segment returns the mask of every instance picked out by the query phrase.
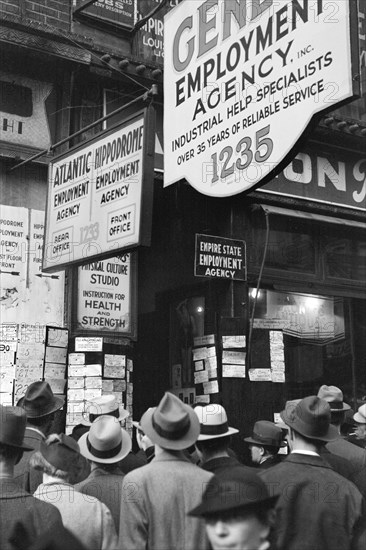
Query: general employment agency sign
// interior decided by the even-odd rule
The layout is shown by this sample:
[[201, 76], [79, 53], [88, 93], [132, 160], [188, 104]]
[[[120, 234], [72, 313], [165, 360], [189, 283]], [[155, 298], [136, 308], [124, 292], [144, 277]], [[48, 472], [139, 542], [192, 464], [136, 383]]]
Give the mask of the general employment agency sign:
[[165, 186], [184, 178], [201, 193], [211, 196], [230, 196], [250, 189], [269, 179], [289, 161], [296, 145], [314, 115], [354, 96], [351, 56], [351, 20], [354, 16], [353, 2], [342, 0], [184, 0], [165, 16], [164, 109], [164, 176]]
[[141, 113], [118, 128], [103, 134], [98, 138], [59, 157], [49, 167], [49, 186], [47, 202], [46, 234], [44, 249], [43, 269], [53, 270], [71, 263], [80, 263], [103, 256], [115, 255], [118, 250], [130, 248], [140, 244], [141, 233], [143, 185], [146, 170], [145, 161], [145, 114]]

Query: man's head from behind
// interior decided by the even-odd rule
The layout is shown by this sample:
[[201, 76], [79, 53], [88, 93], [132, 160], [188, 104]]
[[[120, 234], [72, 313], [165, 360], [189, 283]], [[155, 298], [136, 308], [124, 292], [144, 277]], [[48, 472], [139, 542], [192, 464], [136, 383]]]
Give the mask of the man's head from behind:
[[44, 381], [36, 381], [29, 385], [24, 396], [18, 402], [18, 406], [22, 407], [25, 411], [27, 416], [27, 423], [31, 426], [36, 427], [46, 435], [48, 434], [51, 428], [55, 412], [61, 408], [64, 404], [64, 398], [54, 395], [50, 385]]
[[33, 449], [23, 444], [26, 422], [26, 415], [23, 409], [19, 407], [4, 406], [0, 405], [0, 461], [8, 467], [11, 468], [20, 460], [24, 451], [31, 451]]

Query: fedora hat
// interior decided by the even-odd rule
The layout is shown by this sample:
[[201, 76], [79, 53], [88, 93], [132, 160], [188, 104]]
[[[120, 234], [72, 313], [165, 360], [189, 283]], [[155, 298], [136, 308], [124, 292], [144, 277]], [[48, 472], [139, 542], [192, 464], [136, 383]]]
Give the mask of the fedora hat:
[[318, 397], [323, 399], [328, 402], [330, 406], [331, 412], [340, 412], [348, 410], [351, 408], [349, 405], [343, 402], [343, 393], [337, 386], [332, 386], [322, 385], [319, 389], [318, 393]]
[[[42, 441], [40, 447], [40, 451], [42, 455], [47, 461], [51, 465], [60, 470], [68, 472], [74, 463], [80, 453], [80, 449], [78, 443], [71, 437], [62, 433], [57, 436], [50, 436], [47, 441]], [[56, 439], [49, 439], [53, 437]]]
[[170, 392], [166, 392], [157, 407], [150, 408], [143, 415], [141, 421], [141, 427], [145, 434], [150, 438], [152, 442], [166, 449], [175, 450], [182, 450], [188, 448], [196, 441], [200, 431], [200, 427], [198, 417], [192, 408], [182, 402], [180, 399]]
[[33, 448], [23, 444], [23, 442], [26, 424], [26, 413], [21, 407], [0, 405], [0, 443], [26, 451], [30, 451], [34, 450]]
[[359, 407], [357, 412], [353, 415], [353, 418], [357, 423], [366, 424], [366, 403]]
[[86, 410], [82, 413], [82, 417], [81, 424], [85, 426], [91, 426], [95, 419], [103, 415], [107, 415], [112, 416], [116, 418], [120, 421], [124, 420], [129, 416], [129, 412], [121, 405], [117, 401], [115, 396], [107, 394], [99, 397], [94, 398], [93, 401], [86, 401]]
[[229, 436], [239, 432], [239, 430], [228, 426], [228, 421], [225, 408], [218, 404], [212, 404], [204, 406], [197, 406], [194, 410], [199, 420], [200, 426], [200, 434], [197, 441], [201, 441]]
[[277, 426], [272, 421], [261, 420], [263, 421], [257, 421], [254, 425], [251, 437], [244, 438], [244, 441], [248, 442], [248, 443], [260, 446], [285, 447], [287, 445], [283, 440], [283, 433], [281, 427]]
[[203, 517], [232, 510], [243, 509], [248, 511], [271, 509], [275, 504], [279, 495], [270, 496], [266, 485], [262, 479], [252, 470], [244, 471], [240, 468], [233, 468], [221, 472], [210, 479], [203, 494], [201, 503], [187, 514], [193, 516]]
[[282, 420], [290, 427], [301, 435], [310, 439], [328, 442], [340, 438], [336, 428], [330, 424], [331, 416], [330, 405], [324, 400], [314, 395], [303, 398], [295, 407], [287, 402], [285, 410], [280, 413]]
[[29, 385], [24, 396], [16, 404], [24, 409], [28, 418], [38, 418], [46, 416], [55, 412], [61, 408], [64, 404], [64, 397], [55, 396], [50, 386], [46, 381], [35, 381]]
[[132, 442], [128, 432], [121, 427], [118, 420], [114, 417], [109, 415], [104, 415], [97, 418], [92, 424], [89, 431], [79, 438], [80, 453], [86, 458], [98, 463], [112, 464], [118, 462], [127, 456], [132, 447]]

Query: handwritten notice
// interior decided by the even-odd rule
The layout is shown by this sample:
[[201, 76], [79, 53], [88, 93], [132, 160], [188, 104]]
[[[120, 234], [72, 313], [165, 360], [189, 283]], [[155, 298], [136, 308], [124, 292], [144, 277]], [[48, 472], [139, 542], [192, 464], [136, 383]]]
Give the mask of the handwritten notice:
[[68, 389], [83, 389], [84, 387], [84, 377], [69, 377], [68, 380]]
[[213, 334], [209, 335], [205, 335], [200, 337], [194, 337], [193, 342], [194, 340], [194, 345], [195, 347], [204, 346], [214, 345], [215, 343], [215, 335]]
[[36, 381], [41, 380], [42, 380], [42, 377], [38, 378], [36, 377], [33, 377], [29, 378], [23, 378], [15, 381], [14, 394], [14, 401], [16, 404], [18, 400], [25, 395], [27, 389], [30, 384]]
[[100, 364], [86, 364], [85, 367], [85, 376], [93, 377], [96, 376], [101, 376], [102, 374], [102, 365]]
[[87, 352], [91, 351], [96, 352], [101, 352], [103, 348], [103, 337], [97, 338], [99, 337], [75, 337], [75, 352]]
[[92, 389], [85, 389], [85, 400], [91, 402], [96, 398], [101, 396], [102, 394], [102, 390], [100, 389], [94, 388]]
[[121, 367], [125, 367], [126, 365], [126, 356], [124, 355], [117, 355], [105, 354], [104, 359], [104, 363], [106, 366]]
[[205, 368], [208, 369], [217, 368], [217, 358], [216, 356], [212, 356], [205, 359], [204, 362]]
[[74, 401], [83, 401], [84, 399], [84, 388], [76, 388], [74, 389], [68, 389], [68, 394], [67, 394], [69, 402]]
[[272, 382], [275, 383], [285, 383], [285, 372], [280, 370], [272, 370]]
[[215, 346], [211, 346], [213, 347], [205, 347], [194, 349], [193, 350], [193, 360], [196, 361], [205, 359], [216, 355], [216, 351]]
[[182, 368], [181, 364], [173, 364], [171, 368], [172, 388], [177, 388], [181, 387], [182, 383]]
[[121, 392], [126, 391], [127, 385], [126, 380], [113, 380], [113, 391], [116, 391]]
[[195, 384], [199, 384], [204, 382], [208, 382], [209, 378], [208, 371], [204, 370], [203, 371], [199, 371], [194, 373], [194, 382]]
[[43, 375], [43, 363], [41, 366], [37, 365], [28, 365], [24, 364], [18, 365], [17, 363], [16, 368], [16, 373], [15, 377], [18, 379], [29, 379], [34, 378], [35, 380], [42, 379]]
[[222, 369], [222, 376], [228, 378], [245, 378], [246, 376], [246, 370], [244, 365], [237, 365], [223, 364]]
[[54, 394], [63, 394], [65, 389], [66, 379], [46, 379], [46, 382], [48, 382]]
[[211, 394], [218, 393], [219, 391], [218, 381], [216, 380], [212, 380], [214, 381], [204, 382], [203, 385], [204, 394]]
[[125, 378], [125, 369], [120, 366], [106, 365], [104, 365], [104, 377], [107, 378], [117, 378], [122, 379], [120, 378]]
[[246, 339], [245, 335], [237, 335], [233, 336], [224, 336], [222, 337], [222, 341], [223, 349], [231, 348], [245, 348], [246, 344]]
[[47, 327], [47, 345], [49, 346], [60, 347], [67, 347], [68, 345], [68, 329]]
[[[77, 400], [73, 401], [68, 397], [68, 410], [71, 414], [76, 413], [83, 413], [85, 408], [84, 400]], [[83, 389], [83, 394], [81, 395], [84, 395], [84, 391]]]
[[43, 343], [29, 342], [19, 342], [18, 345], [16, 354], [17, 358], [17, 362], [31, 360], [35, 362], [38, 360], [42, 363], [44, 358], [45, 348]]
[[67, 348], [51, 347], [46, 347], [45, 361], [48, 362], [58, 363], [62, 364], [66, 364], [67, 356]]
[[59, 365], [55, 363], [45, 363], [44, 372], [44, 377], [47, 378], [54, 378], [61, 379], [65, 378], [66, 366], [64, 365]]
[[10, 378], [15, 378], [16, 366], [12, 364], [8, 365], [9, 364], [0, 364], [0, 380], [3, 378], [7, 377]]
[[204, 369], [204, 361], [202, 360], [198, 361], [197, 360], [194, 364], [195, 371], [200, 371]]
[[11, 377], [4, 376], [0, 375], [0, 392], [3, 393], [8, 393], [12, 394], [13, 391], [14, 379]]
[[133, 392], [133, 383], [127, 383], [127, 394], [132, 394]]
[[127, 370], [131, 372], [133, 371], [133, 360], [129, 358], [127, 360]]
[[68, 360], [70, 365], [81, 365], [85, 364], [85, 353], [70, 353], [69, 356]]
[[263, 382], [267, 381], [272, 382], [272, 374], [270, 369], [263, 369], [259, 368], [257, 369], [249, 369], [249, 377], [250, 381], [257, 382]]
[[13, 402], [12, 393], [1, 392], [0, 395], [0, 405], [7, 406], [12, 406]]
[[196, 395], [195, 399], [195, 403], [209, 404], [210, 402], [210, 396], [208, 395]]
[[103, 393], [108, 392], [112, 392], [113, 390], [113, 380], [104, 380], [103, 378], [102, 383], [102, 391]]
[[222, 362], [226, 364], [243, 365], [245, 365], [246, 352], [229, 351], [225, 350], [222, 355]]
[[84, 389], [102, 389], [102, 381], [101, 377], [95, 376], [96, 377], [91, 377], [87, 376], [85, 379]]
[[68, 370], [68, 376], [71, 377], [84, 377], [85, 375], [85, 365], [69, 365]]
[[217, 378], [217, 367], [208, 367], [207, 371], [208, 373], [209, 379], [216, 378]]

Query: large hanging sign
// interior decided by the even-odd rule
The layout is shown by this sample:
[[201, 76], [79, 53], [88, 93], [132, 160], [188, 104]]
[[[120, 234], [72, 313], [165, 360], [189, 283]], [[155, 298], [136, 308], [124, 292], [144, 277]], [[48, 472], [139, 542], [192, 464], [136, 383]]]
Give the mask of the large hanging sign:
[[[353, 3], [342, 0], [284, 0], [280, 2], [251, 0], [224, 2], [220, 0], [184, 1], [165, 16], [164, 125], [165, 187], [184, 178], [201, 193], [211, 196], [229, 196], [251, 189], [268, 180], [288, 162], [296, 152], [294, 148], [314, 115], [353, 97], [355, 93], [351, 59], [351, 15], [357, 21]], [[171, 120], [179, 120], [179, 124], [173, 124]]]
[[44, 255], [43, 256], [43, 271], [52, 271], [73, 263], [84, 263], [114, 255], [119, 251], [149, 243], [150, 234], [153, 162], [153, 149], [154, 129], [150, 122], [149, 109], [131, 118], [116, 130], [111, 130], [57, 158], [50, 166]]

